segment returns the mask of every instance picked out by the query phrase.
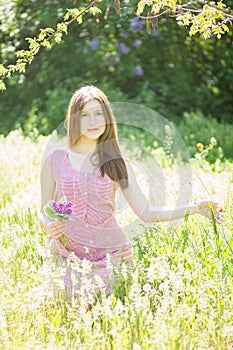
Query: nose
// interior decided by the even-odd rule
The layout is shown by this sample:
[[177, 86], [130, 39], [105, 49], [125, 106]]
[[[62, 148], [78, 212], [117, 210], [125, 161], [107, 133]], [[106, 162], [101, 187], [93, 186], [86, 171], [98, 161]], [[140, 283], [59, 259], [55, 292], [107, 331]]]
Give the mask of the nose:
[[95, 124], [95, 117], [94, 113], [91, 113], [90, 118], [90, 124], [93, 125]]

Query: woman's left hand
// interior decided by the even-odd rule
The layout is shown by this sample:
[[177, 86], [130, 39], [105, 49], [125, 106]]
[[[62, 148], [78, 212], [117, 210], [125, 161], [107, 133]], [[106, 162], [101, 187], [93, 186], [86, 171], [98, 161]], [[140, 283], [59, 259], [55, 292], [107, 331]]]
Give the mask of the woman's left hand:
[[224, 219], [223, 215], [224, 211], [222, 206], [217, 202], [206, 200], [202, 201], [197, 204], [197, 212], [211, 220], [214, 217], [217, 224], [222, 224], [222, 223]]

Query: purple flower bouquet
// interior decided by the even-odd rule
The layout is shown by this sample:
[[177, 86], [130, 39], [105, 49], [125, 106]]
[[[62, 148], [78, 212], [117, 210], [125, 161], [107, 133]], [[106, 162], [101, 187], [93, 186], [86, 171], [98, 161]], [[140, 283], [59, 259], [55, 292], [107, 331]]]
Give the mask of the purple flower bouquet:
[[[69, 216], [72, 214], [72, 210], [73, 204], [71, 201], [67, 201], [67, 198], [64, 196], [58, 201], [51, 200], [47, 202], [44, 208], [44, 211], [47, 217], [57, 220], [61, 221], [62, 220], [70, 220]], [[63, 245], [66, 246], [66, 238], [64, 234], [63, 234], [61, 238]]]

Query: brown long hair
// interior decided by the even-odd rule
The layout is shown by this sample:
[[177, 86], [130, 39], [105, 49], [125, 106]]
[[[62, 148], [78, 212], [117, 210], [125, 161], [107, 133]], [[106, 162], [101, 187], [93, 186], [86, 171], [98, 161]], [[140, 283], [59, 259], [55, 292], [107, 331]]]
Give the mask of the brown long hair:
[[105, 130], [98, 140], [96, 150], [93, 156], [97, 156], [99, 166], [101, 171], [101, 175], [107, 174], [112, 180], [118, 182], [122, 188], [126, 188], [128, 185], [128, 175], [126, 165], [121, 153], [117, 137], [117, 129], [116, 122], [107, 97], [101, 90], [94, 86], [89, 85], [79, 88], [73, 95], [70, 101], [67, 114], [65, 121], [65, 128], [67, 129], [68, 143], [68, 147], [74, 148], [77, 143], [80, 136], [80, 119], [81, 113], [86, 103], [92, 100], [97, 100], [101, 105], [103, 110], [105, 121]]

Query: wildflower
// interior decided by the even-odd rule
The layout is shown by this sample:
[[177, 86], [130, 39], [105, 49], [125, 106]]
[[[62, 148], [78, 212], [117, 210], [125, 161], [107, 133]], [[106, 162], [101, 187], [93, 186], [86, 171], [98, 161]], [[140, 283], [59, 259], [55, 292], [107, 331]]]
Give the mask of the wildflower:
[[218, 213], [219, 212], [223, 212], [223, 208], [221, 206], [216, 209]]
[[59, 202], [53, 201], [49, 201], [46, 205], [44, 210], [46, 215], [51, 218], [61, 220], [66, 219], [64, 220], [68, 220], [67, 215], [70, 215], [72, 213], [72, 209], [73, 203], [69, 201], [66, 200], [66, 197], [62, 197]]
[[142, 288], [144, 292], [148, 293], [151, 289], [151, 285], [147, 283], [145, 285], [144, 284]]
[[89, 43], [90, 46], [93, 51], [97, 51], [99, 48], [99, 39], [97, 38], [93, 38]]
[[204, 148], [204, 144], [202, 143], [197, 143], [196, 148], [198, 149], [196, 150], [202, 151]]
[[[66, 197], [64, 195], [58, 202], [56, 201], [48, 201], [44, 209], [45, 214], [50, 218], [60, 220], [58, 221], [65, 220], [69, 220], [68, 216], [72, 214], [72, 209], [73, 204], [71, 201], [67, 201]], [[64, 246], [66, 246], [66, 238], [63, 234], [61, 238], [61, 239]]]
[[65, 213], [65, 214], [70, 215], [72, 212], [71, 208], [66, 208]]
[[126, 39], [130, 36], [129, 35], [125, 30], [121, 30], [119, 36], [120, 34], [120, 37], [124, 38], [122, 39]]
[[159, 36], [160, 34], [160, 33], [155, 27], [152, 31], [151, 35], [155, 37]]
[[141, 31], [143, 29], [143, 25], [144, 25], [143, 21], [139, 20], [139, 18], [138, 17], [134, 17], [130, 22], [130, 30], [133, 31], [137, 30]]
[[107, 66], [112, 67], [116, 65], [118, 63], [114, 60], [109, 60], [111, 61], [107, 62]]
[[134, 75], [138, 76], [142, 76], [144, 74], [144, 70], [139, 66], [137, 66], [132, 70], [134, 71], [132, 71]]
[[216, 146], [217, 145], [217, 141], [215, 137], [211, 137], [210, 141], [213, 146]]
[[121, 52], [121, 53], [126, 54], [128, 54], [130, 50], [130, 48], [123, 44], [120, 44], [119, 48]]
[[137, 48], [139, 48], [141, 46], [142, 42], [142, 40], [138, 39], [137, 39], [133, 42], [133, 46]]

